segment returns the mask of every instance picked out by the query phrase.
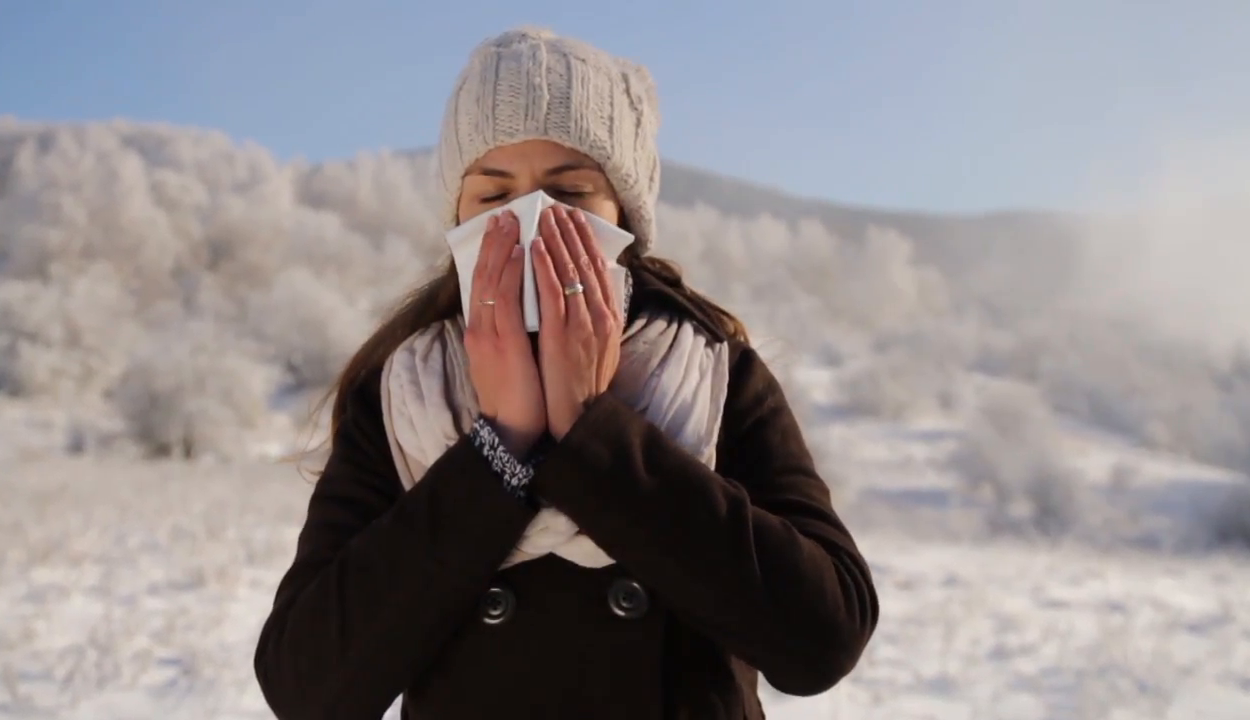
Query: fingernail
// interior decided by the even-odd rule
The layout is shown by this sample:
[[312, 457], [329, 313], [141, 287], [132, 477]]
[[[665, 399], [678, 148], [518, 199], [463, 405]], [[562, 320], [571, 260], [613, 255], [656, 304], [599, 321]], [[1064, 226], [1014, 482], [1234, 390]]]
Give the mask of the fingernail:
[[541, 237], [537, 237], [533, 240], [531, 248], [536, 251], [545, 254], [545, 243]]
[[518, 244], [513, 246], [511, 253], [511, 257], [515, 259], [521, 257], [523, 253], [523, 249], [521, 245]]
[[499, 223], [499, 215], [491, 215], [488, 220], [487, 231], [493, 230], [497, 228]]

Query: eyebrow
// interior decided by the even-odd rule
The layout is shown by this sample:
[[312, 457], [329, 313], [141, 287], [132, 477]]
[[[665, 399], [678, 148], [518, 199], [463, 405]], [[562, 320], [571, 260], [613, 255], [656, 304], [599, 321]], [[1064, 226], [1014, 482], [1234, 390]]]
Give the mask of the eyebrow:
[[[583, 170], [589, 170], [600, 171], [596, 165], [586, 162], [569, 162], [550, 168], [544, 173], [544, 177], [553, 177], [574, 171]], [[513, 173], [498, 168], [486, 167], [478, 167], [470, 170], [466, 175], [479, 175], [498, 178], [511, 179], [515, 177]]]

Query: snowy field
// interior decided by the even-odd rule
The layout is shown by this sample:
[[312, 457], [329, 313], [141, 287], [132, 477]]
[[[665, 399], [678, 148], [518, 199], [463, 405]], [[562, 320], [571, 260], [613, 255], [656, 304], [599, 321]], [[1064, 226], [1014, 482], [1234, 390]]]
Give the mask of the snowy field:
[[[1046, 546], [958, 533], [939, 523], [905, 535], [889, 530], [905, 517], [925, 517], [925, 501], [903, 501], [942, 489], [941, 474], [917, 472], [914, 463], [941, 451], [928, 434], [868, 423], [852, 423], [825, 436], [860, 473], [873, 473], [882, 483], [845, 509], [874, 568], [882, 601], [882, 623], [866, 657], [853, 676], [825, 697], [802, 699], [765, 695], [771, 718], [830, 718], [1041, 720], [1243, 719], [1250, 716], [1250, 565], [1245, 555], [1096, 549], [1080, 542]], [[47, 459], [8, 462], [0, 475], [0, 618], [0, 718], [225, 720], [269, 717], [250, 667], [254, 640], [280, 574], [289, 560], [309, 487], [290, 465], [261, 463], [133, 463], [121, 460]]]

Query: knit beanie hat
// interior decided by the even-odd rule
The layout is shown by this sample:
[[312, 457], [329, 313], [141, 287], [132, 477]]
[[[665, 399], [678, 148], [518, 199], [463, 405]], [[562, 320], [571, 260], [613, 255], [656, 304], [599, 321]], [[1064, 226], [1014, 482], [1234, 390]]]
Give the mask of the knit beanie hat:
[[659, 122], [656, 92], [650, 73], [641, 66], [574, 39], [557, 36], [548, 30], [525, 27], [509, 31], [476, 46], [455, 85], [445, 111], [436, 157], [444, 224], [449, 228], [457, 225], [457, 210], [464, 171], [491, 149], [533, 139], [551, 140], [589, 156], [601, 166], [617, 195], [640, 252], [649, 252], [655, 236], [655, 208], [659, 193], [660, 167], [656, 139]]

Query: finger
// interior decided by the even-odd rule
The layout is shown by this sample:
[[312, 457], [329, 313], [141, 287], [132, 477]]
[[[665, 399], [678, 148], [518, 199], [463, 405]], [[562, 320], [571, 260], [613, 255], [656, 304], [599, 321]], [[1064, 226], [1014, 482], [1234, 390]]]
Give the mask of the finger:
[[540, 222], [540, 231], [544, 241], [545, 248], [553, 264], [558, 279], [562, 287], [578, 282], [578, 270], [571, 260], [566, 241], [556, 220], [555, 207], [544, 210]]
[[509, 210], [504, 210], [498, 216], [498, 223], [493, 240], [492, 257], [487, 269], [487, 287], [497, 287], [511, 254], [512, 248], [519, 243], [519, 222], [515, 215]]
[[580, 242], [570, 226], [570, 238], [565, 238], [558, 223], [557, 206], [544, 211], [542, 222], [544, 245], [551, 258], [561, 287], [559, 291], [564, 303], [564, 317], [571, 321], [587, 318], [584, 291], [568, 294], [567, 289], [582, 281], [579, 271], [569, 251], [571, 242], [575, 248]]
[[576, 209], [570, 213], [572, 222], [582, 242], [588, 268], [586, 275], [593, 277], [597, 293], [605, 308], [615, 319], [620, 317], [619, 301], [615, 294], [611, 275], [608, 271], [608, 261], [596, 236], [583, 211]]
[[498, 286], [498, 296], [495, 315], [496, 330], [501, 337], [511, 337], [522, 336], [526, 334], [521, 302], [524, 264], [524, 252], [521, 245], [514, 243], [509, 252], [509, 256], [505, 262]]
[[481, 329], [494, 331], [498, 325], [496, 317], [500, 300], [500, 280], [511, 251], [511, 247], [517, 246], [519, 239], [519, 224], [515, 216], [509, 211], [505, 210], [497, 216], [497, 221], [493, 230], [487, 234], [483, 241], [482, 253], [486, 258], [481, 286], [483, 290], [477, 303], [482, 309], [481, 320]]
[[485, 295], [493, 289], [487, 286], [492, 238], [496, 235], [499, 222], [499, 215], [494, 215], [489, 218], [483, 240], [476, 259], [472, 275], [469, 301], [471, 306], [465, 309], [469, 327], [474, 329], [493, 326], [493, 319], [488, 320], [485, 315], [490, 308], [482, 303], [482, 299], [490, 299]]
[[541, 237], [534, 239], [531, 250], [541, 318], [540, 329], [544, 330], [564, 326], [566, 307], [563, 295], [562, 284], [557, 274], [551, 254], [547, 249], [548, 242]]
[[586, 303], [591, 304], [600, 289], [599, 282], [594, 270], [592, 257], [587, 251], [588, 246], [593, 247], [597, 244], [588, 223], [583, 223], [580, 227], [575, 224], [571, 211], [563, 207], [556, 207], [556, 221], [569, 253], [571, 261], [576, 268], [578, 278], [585, 288]]

